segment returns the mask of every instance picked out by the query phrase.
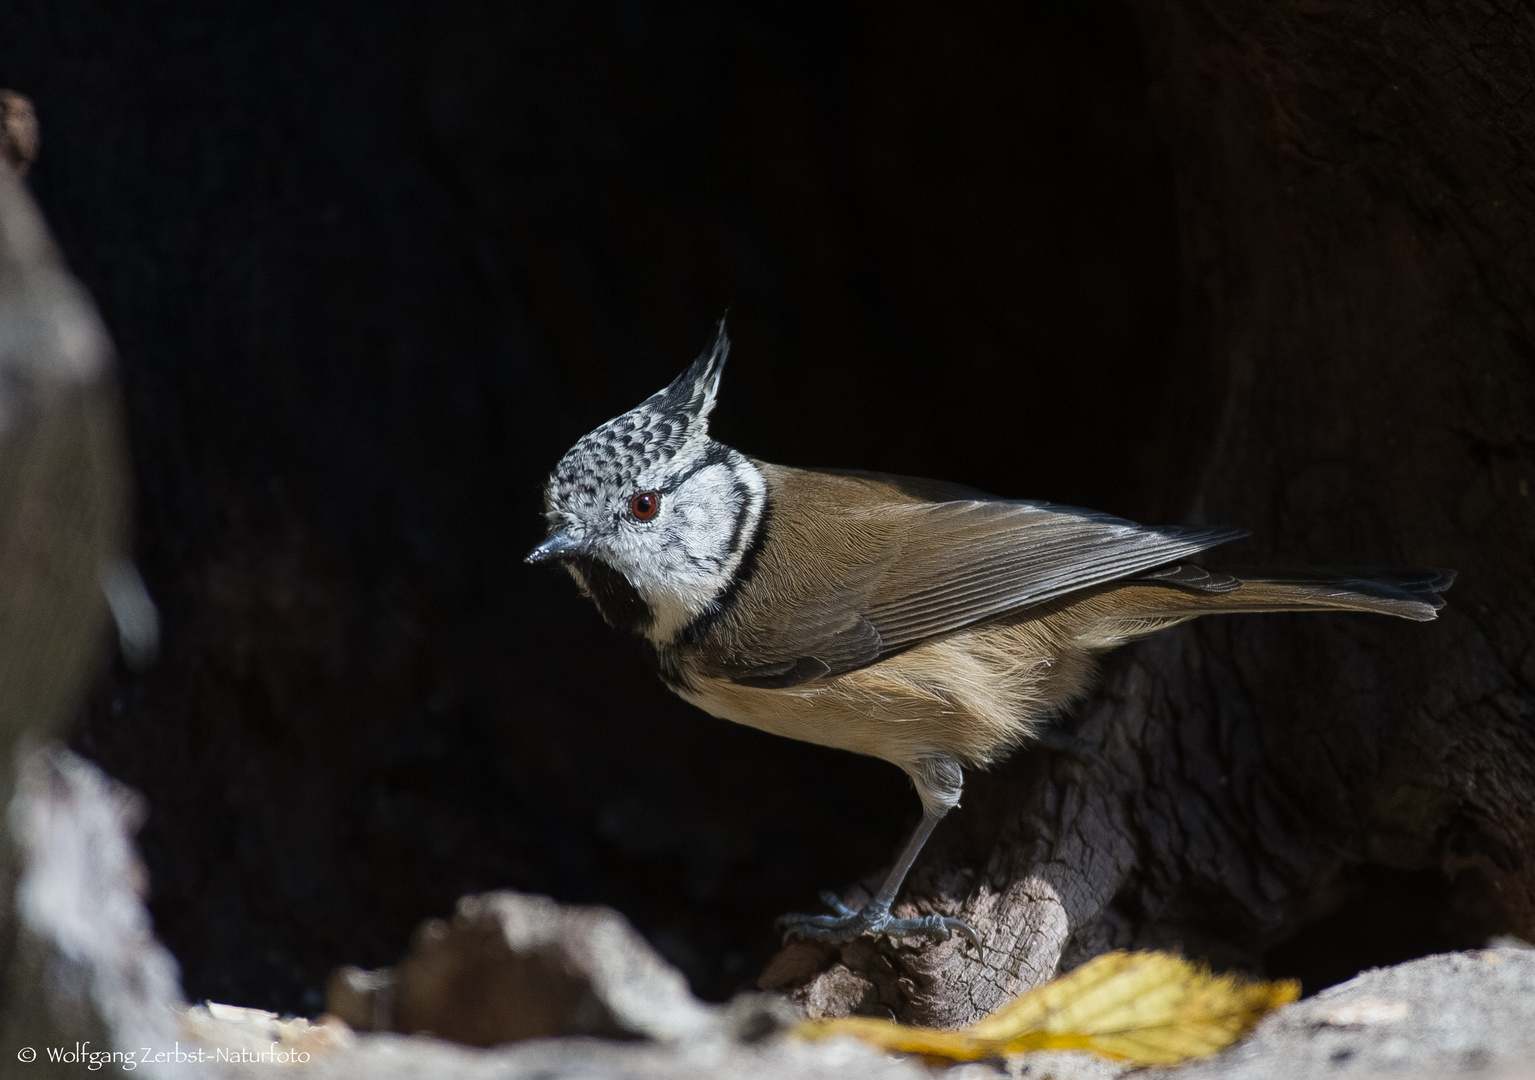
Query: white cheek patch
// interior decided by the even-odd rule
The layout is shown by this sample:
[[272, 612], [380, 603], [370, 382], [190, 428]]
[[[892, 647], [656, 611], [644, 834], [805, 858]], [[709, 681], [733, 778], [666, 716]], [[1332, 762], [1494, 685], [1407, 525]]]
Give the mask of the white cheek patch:
[[[755, 529], [765, 494], [765, 484], [759, 472], [742, 457], [698, 469], [683, 485], [663, 496], [661, 512], [651, 524], [625, 524], [617, 553], [627, 578], [651, 608], [655, 620], [646, 635], [657, 644], [670, 643], [685, 626], [707, 610], [731, 582]], [[743, 503], [750, 513], [742, 520]]]
[[663, 550], [663, 560], [669, 572], [686, 576], [712, 572], [725, 560], [741, 506], [741, 498], [731, 473], [724, 464], [716, 464], [699, 471], [674, 495], [671, 519], [663, 525], [668, 541]]

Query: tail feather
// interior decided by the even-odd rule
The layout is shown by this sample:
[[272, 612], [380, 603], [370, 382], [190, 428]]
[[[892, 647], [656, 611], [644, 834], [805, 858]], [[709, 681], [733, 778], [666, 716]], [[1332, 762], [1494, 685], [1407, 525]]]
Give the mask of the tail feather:
[[1392, 615], [1418, 621], [1433, 620], [1446, 603], [1441, 595], [1455, 581], [1455, 571], [1439, 568], [1278, 570], [1269, 568], [1212, 572], [1208, 584], [1186, 563], [1141, 578], [1133, 584], [1165, 586], [1145, 593], [1143, 613], [1173, 616], [1223, 612], [1320, 611], [1365, 611]]

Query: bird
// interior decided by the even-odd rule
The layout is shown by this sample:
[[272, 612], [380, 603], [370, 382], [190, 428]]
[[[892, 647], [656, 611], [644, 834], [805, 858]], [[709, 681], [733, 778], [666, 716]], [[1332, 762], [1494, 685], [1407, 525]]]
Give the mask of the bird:
[[547, 534], [525, 561], [561, 564], [611, 627], [636, 642], [670, 691], [712, 715], [779, 735], [880, 758], [904, 770], [916, 788], [923, 814], [876, 893], [857, 910], [824, 893], [831, 914], [788, 914], [777, 921], [785, 936], [843, 943], [864, 935], [945, 940], [957, 933], [980, 949], [975, 929], [951, 915], [895, 918], [891, 910], [905, 878], [938, 822], [959, 803], [965, 770], [985, 769], [1044, 732], [1051, 720], [1090, 689], [1100, 656], [1122, 644], [1208, 613], [1363, 610], [1423, 621], [1434, 619], [1455, 573], [1439, 569], [1229, 572], [1203, 567], [1193, 557], [1246, 534], [1240, 529], [1199, 525], [1151, 527], [1099, 512], [1045, 502], [999, 498], [958, 484], [856, 470], [791, 468], [758, 460], [709, 438], [709, 426], [730, 344], [723, 319], [699, 358], [665, 388], [579, 439], [553, 469], [543, 490]]

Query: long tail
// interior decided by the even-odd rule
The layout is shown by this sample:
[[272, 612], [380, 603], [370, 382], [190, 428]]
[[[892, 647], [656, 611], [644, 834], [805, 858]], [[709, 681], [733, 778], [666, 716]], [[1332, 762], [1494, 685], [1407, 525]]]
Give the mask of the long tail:
[[1190, 564], [1173, 564], [1123, 583], [1127, 586], [1157, 586], [1134, 589], [1136, 614], [1146, 617], [1181, 617], [1220, 612], [1331, 611], [1361, 611], [1387, 614], [1418, 621], [1432, 620], [1446, 603], [1441, 595], [1455, 580], [1454, 570], [1431, 568], [1335, 570], [1306, 569], [1293, 571], [1268, 569], [1213, 571]]

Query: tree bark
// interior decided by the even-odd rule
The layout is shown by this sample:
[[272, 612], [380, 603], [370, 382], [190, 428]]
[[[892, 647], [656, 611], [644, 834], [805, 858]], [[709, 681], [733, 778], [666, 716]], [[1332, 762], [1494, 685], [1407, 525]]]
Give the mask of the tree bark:
[[1420, 904], [1433, 943], [1474, 946], [1494, 932], [1535, 938], [1535, 303], [1532, 66], [1535, 14], [1488, 4], [1288, 2], [1262, 5], [1140, 0], [1158, 121], [1174, 169], [1182, 261], [1181, 356], [1141, 457], [1140, 519], [1238, 524], [1254, 532], [1229, 558], [1254, 565], [1451, 566], [1462, 574], [1438, 623], [1416, 624], [1365, 616], [1233, 616], [1186, 625], [1113, 655], [1097, 693], [1071, 723], [1104, 765], [1037, 750], [969, 783], [963, 806], [941, 829], [903, 897], [914, 908], [960, 915], [982, 932], [984, 957], [953, 942], [930, 948], [855, 943], [835, 954], [795, 945], [765, 976], [781, 987], [820, 967], [795, 993], [824, 1012], [893, 1013], [908, 1021], [949, 1026], [972, 1020], [1025, 988], [1114, 946], [1180, 946], [1221, 966], [1282, 969], [1286, 951], [1351, 906]]

